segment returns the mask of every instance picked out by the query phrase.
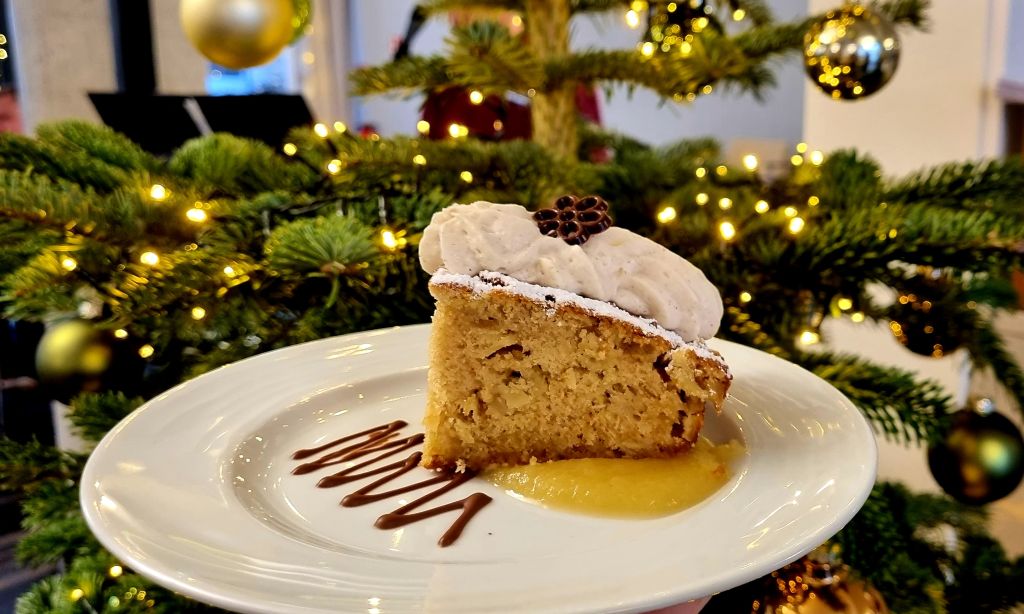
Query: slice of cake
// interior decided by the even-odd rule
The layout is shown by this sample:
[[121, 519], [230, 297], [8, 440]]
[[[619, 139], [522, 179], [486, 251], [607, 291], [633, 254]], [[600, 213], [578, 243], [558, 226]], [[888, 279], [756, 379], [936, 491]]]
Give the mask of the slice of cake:
[[610, 225], [606, 205], [599, 198], [562, 197], [554, 208], [531, 214], [520, 206], [485, 203], [452, 206], [435, 215], [420, 244], [421, 263], [432, 276], [429, 289], [437, 301], [431, 336], [423, 464], [428, 467], [481, 469], [489, 465], [590, 457], [663, 457], [681, 452], [695, 443], [707, 409], [721, 409], [731, 378], [723, 360], [702, 342], [716, 332], [722, 313], [721, 297], [700, 271], [684, 259], [646, 238]]

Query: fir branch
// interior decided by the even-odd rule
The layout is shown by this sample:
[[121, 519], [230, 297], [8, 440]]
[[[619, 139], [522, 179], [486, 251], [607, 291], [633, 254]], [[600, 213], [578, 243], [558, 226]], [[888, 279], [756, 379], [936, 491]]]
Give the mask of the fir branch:
[[927, 20], [927, 12], [931, 0], [885, 0], [885, 1], [873, 4], [872, 9], [877, 11], [884, 15], [895, 24], [907, 25], [917, 29], [926, 30], [928, 25]]
[[104, 192], [112, 190], [130, 180], [130, 174], [122, 169], [112, 167], [80, 151], [66, 152], [47, 143], [11, 133], [0, 134], [0, 169], [8, 171], [19, 171], [44, 175], [56, 180], [66, 180]]
[[942, 420], [949, 410], [950, 399], [939, 384], [929, 381], [919, 381], [912, 373], [891, 367], [882, 367], [853, 356], [829, 353], [798, 354], [795, 358], [799, 363], [843, 392], [875, 425], [887, 438], [904, 443], [926, 443], [935, 439], [941, 432]]
[[16, 556], [23, 565], [38, 566], [55, 563], [63, 559], [87, 554], [101, 548], [79, 513], [62, 519], [57, 519], [32, 529], [19, 542], [16, 548]]
[[298, 220], [279, 226], [272, 234], [266, 244], [265, 250], [271, 272], [282, 275], [309, 275], [333, 277], [364, 274], [376, 261], [380, 253], [373, 241], [370, 229], [353, 218], [346, 216], [330, 216], [304, 220]]
[[886, 187], [882, 197], [887, 202], [917, 203], [954, 208], [968, 208], [998, 211], [1018, 215], [1021, 199], [1020, 194], [1024, 194], [1024, 162], [1019, 157], [1010, 159], [979, 162], [952, 163], [928, 169], [909, 175]]
[[68, 417], [77, 430], [78, 434], [88, 441], [97, 442], [119, 422], [142, 404], [144, 399], [138, 398], [130, 398], [119, 392], [108, 391], [96, 394], [83, 394], [76, 397], [71, 401]]
[[76, 312], [79, 301], [74, 297], [75, 281], [62, 266], [61, 260], [57, 253], [50, 250], [45, 250], [17, 270], [0, 279], [0, 303], [6, 303], [5, 316], [14, 319], [41, 319], [47, 314], [55, 312]]
[[84, 466], [85, 456], [65, 451], [33, 441], [26, 443], [18, 443], [6, 438], [0, 438], [0, 491], [11, 492], [23, 492], [30, 494], [48, 480], [67, 480], [79, 475]]
[[448, 71], [448, 63], [445, 57], [437, 56], [425, 57], [409, 56], [400, 60], [379, 66], [359, 68], [351, 72], [349, 77], [355, 95], [366, 95], [397, 91], [406, 95], [411, 95], [423, 90], [437, 90], [449, 87], [452, 83], [452, 76]]
[[0, 252], [0, 281], [6, 275], [26, 264], [32, 257], [38, 254], [46, 248], [59, 242], [63, 234], [56, 230], [45, 228], [41, 229], [26, 220], [7, 220], [0, 218], [0, 245], [5, 246]]
[[226, 134], [217, 134], [191, 140], [178, 149], [168, 163], [169, 170], [182, 178], [198, 183], [212, 198], [227, 195], [242, 197], [277, 190], [299, 192], [312, 190], [319, 177], [309, 169], [292, 163], [263, 143]]
[[52, 146], [63, 154], [73, 151], [78, 152], [113, 167], [127, 171], [141, 171], [156, 172], [160, 167], [160, 162], [154, 157], [125, 136], [104, 125], [77, 120], [68, 120], [59, 122], [40, 125], [37, 130], [39, 140]]
[[421, 2], [420, 7], [429, 14], [443, 13], [453, 11], [470, 9], [496, 11], [522, 11], [523, 7], [523, 0], [426, 0], [425, 2]]
[[966, 310], [965, 321], [959, 323], [967, 326], [971, 332], [966, 339], [966, 345], [972, 364], [979, 369], [991, 369], [996, 378], [1015, 399], [1018, 411], [1024, 416], [1024, 371], [1008, 350], [1002, 338], [998, 335], [992, 322], [975, 310]]
[[512, 37], [506, 28], [494, 22], [486, 21], [477, 21], [464, 28], [454, 28], [446, 42], [450, 48], [447, 71], [453, 83], [498, 92], [509, 90], [525, 91], [532, 87], [538, 87], [542, 82], [544, 75], [539, 62], [522, 42]]

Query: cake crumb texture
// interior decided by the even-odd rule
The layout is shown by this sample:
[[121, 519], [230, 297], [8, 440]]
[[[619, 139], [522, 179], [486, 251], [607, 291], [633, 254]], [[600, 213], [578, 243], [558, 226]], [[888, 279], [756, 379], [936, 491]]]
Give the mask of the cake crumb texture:
[[721, 409], [731, 378], [719, 357], [702, 345], [675, 346], [662, 336], [647, 334], [635, 325], [567, 303], [540, 301], [498, 286], [483, 293], [465, 284], [435, 281], [429, 287], [437, 302], [431, 337], [423, 465], [430, 468], [466, 467], [477, 471], [491, 465], [510, 465], [571, 458], [662, 457], [673, 455], [693, 446], [702, 425], [706, 406]]

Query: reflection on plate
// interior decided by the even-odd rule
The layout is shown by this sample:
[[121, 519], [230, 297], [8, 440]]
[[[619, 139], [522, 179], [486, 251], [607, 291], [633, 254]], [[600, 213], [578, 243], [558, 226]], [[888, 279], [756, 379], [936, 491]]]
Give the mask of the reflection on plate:
[[[294, 451], [328, 443], [336, 437], [399, 420], [418, 426], [423, 407], [428, 326], [414, 326], [338, 337], [268, 353], [221, 369], [169, 391], [138, 410], [107, 435], [89, 460], [83, 481], [82, 502], [88, 522], [103, 544], [132, 568], [170, 588], [209, 603], [244, 612], [512, 612], [642, 611], [711, 594], [760, 576], [802, 555], [840, 529], [860, 507], [874, 481], [875, 439], [860, 413], [837, 391], [804, 370], [749, 348], [716, 340], [712, 345], [724, 355], [736, 377], [722, 415], [709, 417], [704, 434], [714, 441], [741, 440], [747, 453], [731, 462], [732, 477], [720, 490], [694, 507], [666, 517], [638, 520], [575, 515], [519, 501], [480, 478], [460, 484], [426, 507], [483, 492], [494, 499], [467, 526], [456, 544], [442, 549], [436, 544], [458, 512], [384, 530], [373, 527], [376, 518], [418, 497], [423, 491], [351, 508], [340, 507], [341, 496], [382, 476], [368, 476], [342, 489], [314, 487], [329, 469], [292, 476]], [[396, 486], [424, 479], [418, 469], [395, 480]]]

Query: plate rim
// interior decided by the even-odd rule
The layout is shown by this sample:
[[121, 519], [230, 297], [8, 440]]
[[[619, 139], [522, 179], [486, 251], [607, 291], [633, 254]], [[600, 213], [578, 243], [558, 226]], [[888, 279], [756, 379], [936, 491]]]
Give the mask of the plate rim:
[[[91, 497], [98, 492], [91, 487], [98, 462], [93, 462], [96, 453], [117, 438], [121, 429], [151, 407], [201, 378], [213, 377], [246, 364], [280, 359], [287, 354], [310, 351], [312, 346], [336, 343], [342, 340], [355, 341], [384, 334], [399, 334], [405, 331], [416, 332], [430, 328], [430, 323], [367, 330], [314, 340], [265, 352], [221, 366], [190, 380], [181, 383], [157, 395], [132, 412], [105, 434], [90, 452], [80, 480], [79, 502], [87, 525], [100, 544], [134, 571], [161, 586], [183, 594], [200, 602], [236, 611], [253, 612], [278, 612], [274, 609], [261, 608], [254, 603], [217, 590], [218, 582], [214, 580], [191, 583], [181, 580], [160, 566], [137, 558], [115, 537], [106, 533], [103, 521], [95, 507], [98, 497]], [[857, 424], [871, 448], [867, 457], [871, 467], [865, 473], [864, 485], [855, 495], [833, 514], [832, 521], [804, 534], [788, 548], [776, 551], [775, 556], [767, 557], [773, 567], [768, 570], [761, 569], [764, 564], [736, 573], [741, 582], [723, 580], [713, 585], [707, 595], [713, 595], [756, 578], [796, 560], [837, 533], [850, 522], [866, 501], [877, 478], [878, 464], [878, 446], [874, 430], [862, 412], [840, 391], [823, 379], [799, 365], [746, 345], [715, 338], [710, 344], [731, 346], [759, 357], [780, 368], [800, 371], [802, 377], [810, 377], [827, 385], [836, 398], [859, 417]], [[705, 595], [692, 595], [682, 590], [669, 590], [618, 602], [600, 610], [610, 612], [645, 612], [698, 599]], [[318, 608], [295, 604], [293, 612], [323, 612]], [[569, 606], [556, 611], [581, 611]]]

